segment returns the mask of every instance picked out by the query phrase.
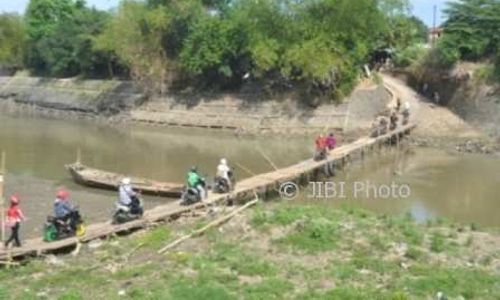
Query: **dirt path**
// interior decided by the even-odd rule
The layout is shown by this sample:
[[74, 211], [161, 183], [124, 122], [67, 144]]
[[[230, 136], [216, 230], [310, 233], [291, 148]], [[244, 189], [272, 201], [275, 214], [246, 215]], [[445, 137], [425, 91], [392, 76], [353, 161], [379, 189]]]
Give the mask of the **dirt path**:
[[419, 126], [413, 134], [418, 137], [431, 138], [452, 138], [457, 140], [462, 139], [475, 139], [485, 137], [481, 133], [469, 125], [457, 115], [445, 107], [437, 106], [430, 102], [400, 80], [387, 75], [382, 75], [385, 84], [392, 88], [397, 95], [402, 101], [403, 104], [406, 100], [410, 103], [412, 118], [417, 118]]

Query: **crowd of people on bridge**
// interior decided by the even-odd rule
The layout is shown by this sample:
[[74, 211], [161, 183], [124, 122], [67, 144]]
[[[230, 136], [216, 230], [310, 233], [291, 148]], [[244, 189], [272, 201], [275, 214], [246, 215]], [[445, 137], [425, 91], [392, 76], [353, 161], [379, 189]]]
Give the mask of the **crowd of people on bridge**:
[[398, 126], [400, 118], [399, 115], [401, 115], [402, 119], [401, 125], [406, 125], [409, 123], [410, 113], [410, 104], [407, 100], [404, 104], [401, 110], [401, 101], [398, 97], [395, 107], [390, 110], [388, 116], [384, 115], [378, 116], [373, 122], [371, 127], [372, 131], [371, 133], [371, 137], [377, 137], [385, 134], [396, 129]]

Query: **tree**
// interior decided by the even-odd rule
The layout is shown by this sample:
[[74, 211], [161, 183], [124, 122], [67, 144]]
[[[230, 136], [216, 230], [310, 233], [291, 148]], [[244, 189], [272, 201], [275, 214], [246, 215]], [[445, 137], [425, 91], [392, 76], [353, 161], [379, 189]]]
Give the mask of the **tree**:
[[112, 75], [112, 67], [116, 64], [112, 54], [94, 50], [92, 45], [94, 39], [101, 31], [108, 17], [107, 13], [86, 7], [84, 1], [62, 0], [31, 0], [26, 15], [29, 48], [27, 65], [36, 73], [59, 77], [76, 76], [76, 75], [99, 76]]
[[494, 56], [499, 53], [500, 43], [500, 3], [496, 0], [462, 0], [455, 2], [449, 2], [446, 9], [444, 11], [448, 19], [444, 24], [444, 41], [440, 44], [444, 51], [453, 51], [449, 47], [458, 50], [461, 59], [475, 60], [490, 56]]
[[23, 66], [23, 62], [26, 38], [25, 27], [22, 19], [19, 15], [13, 14], [0, 14], [0, 67], [18, 69]]
[[107, 24], [104, 31], [96, 40], [95, 48], [102, 51], [110, 51], [116, 54], [122, 63], [128, 67], [132, 78], [140, 84], [148, 95], [161, 94], [165, 93], [171, 78], [169, 78], [170, 72], [174, 67], [174, 62], [167, 59], [167, 53], [164, 47], [164, 34], [172, 23], [172, 19], [161, 6], [151, 9], [148, 8], [144, 3], [136, 1], [124, 1], [121, 4], [116, 15]]
[[241, 77], [249, 66], [241, 65], [246, 61], [247, 55], [246, 47], [248, 42], [246, 35], [242, 28], [227, 20], [224, 20], [216, 16], [206, 16], [197, 22], [192, 29], [192, 33], [188, 36], [183, 44], [183, 48], [180, 57], [180, 62], [185, 69], [197, 75], [204, 74], [213, 81], [237, 77]]

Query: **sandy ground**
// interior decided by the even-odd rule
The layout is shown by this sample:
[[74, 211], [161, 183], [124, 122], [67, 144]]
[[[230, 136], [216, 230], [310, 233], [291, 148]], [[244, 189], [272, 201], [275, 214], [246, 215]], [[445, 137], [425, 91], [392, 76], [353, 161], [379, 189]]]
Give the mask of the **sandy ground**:
[[417, 130], [413, 133], [418, 137], [431, 138], [441, 137], [443, 138], [470, 139], [475, 139], [483, 137], [484, 135], [469, 125], [457, 115], [445, 107], [437, 106], [430, 102], [400, 80], [390, 76], [383, 75], [384, 83], [393, 89], [402, 100], [402, 104], [407, 100], [410, 104], [412, 117], [418, 124]]

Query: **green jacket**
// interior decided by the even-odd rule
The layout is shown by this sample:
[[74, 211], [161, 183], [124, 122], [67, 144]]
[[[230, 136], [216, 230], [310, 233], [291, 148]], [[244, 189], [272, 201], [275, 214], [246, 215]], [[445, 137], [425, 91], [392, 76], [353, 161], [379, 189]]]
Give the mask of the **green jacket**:
[[188, 171], [187, 179], [188, 187], [193, 188], [197, 186], [201, 181], [201, 176], [196, 172], [194, 172], [190, 171], [189, 173]]

